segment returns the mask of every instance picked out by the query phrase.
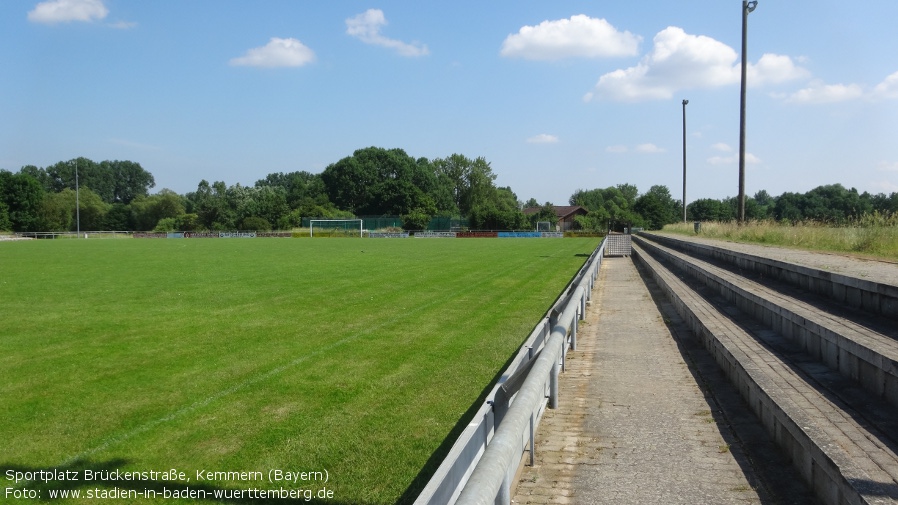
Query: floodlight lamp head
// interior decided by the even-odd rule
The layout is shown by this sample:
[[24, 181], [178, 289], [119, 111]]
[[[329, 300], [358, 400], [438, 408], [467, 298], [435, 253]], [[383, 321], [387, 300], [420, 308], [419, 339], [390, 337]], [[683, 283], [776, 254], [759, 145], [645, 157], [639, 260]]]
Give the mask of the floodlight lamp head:
[[682, 102], [682, 106], [683, 104], [684, 106], [688, 104], [689, 102], [689, 101], [684, 99]]
[[752, 12], [756, 9], [758, 3], [759, 2], [755, 0], [747, 3], [746, 9], [747, 13], [751, 13]]

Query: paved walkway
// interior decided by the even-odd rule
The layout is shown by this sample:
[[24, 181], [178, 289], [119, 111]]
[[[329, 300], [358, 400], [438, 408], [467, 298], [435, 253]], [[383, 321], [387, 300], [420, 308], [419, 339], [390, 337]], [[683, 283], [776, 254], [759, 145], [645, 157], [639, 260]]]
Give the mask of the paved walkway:
[[546, 411], [537, 433], [536, 466], [523, 468], [513, 501], [519, 504], [682, 503], [744, 504], [761, 502], [726, 440], [733, 440], [721, 423], [690, 372], [665, 321], [630, 258], [605, 258], [591, 307], [578, 335], [578, 351], [568, 354], [567, 369], [560, 382], [560, 409]]

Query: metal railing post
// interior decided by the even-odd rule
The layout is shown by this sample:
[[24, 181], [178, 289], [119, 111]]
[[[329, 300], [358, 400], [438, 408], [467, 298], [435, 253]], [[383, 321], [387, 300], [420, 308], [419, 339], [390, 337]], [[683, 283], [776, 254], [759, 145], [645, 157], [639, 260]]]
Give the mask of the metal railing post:
[[561, 346], [561, 358], [560, 362], [561, 366], [560, 372], [566, 372], [566, 354], [568, 349], [569, 343], [568, 336], [565, 330], [565, 334]]
[[531, 412], [530, 419], [530, 441], [530, 451], [529, 458], [531, 467], [535, 466], [535, 414]]
[[548, 406], [552, 409], [557, 409], [558, 405], [558, 391], [559, 365], [557, 361], [553, 365], [550, 373], [549, 382], [549, 397]]

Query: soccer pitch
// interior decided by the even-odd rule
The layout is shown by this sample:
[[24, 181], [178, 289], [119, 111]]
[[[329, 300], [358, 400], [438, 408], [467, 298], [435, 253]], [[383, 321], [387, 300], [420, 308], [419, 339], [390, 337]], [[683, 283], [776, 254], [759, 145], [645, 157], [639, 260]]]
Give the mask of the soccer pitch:
[[[394, 503], [413, 499], [437, 465], [463, 418], [596, 246], [600, 239], [226, 239], [30, 241], [0, 244], [0, 298], [3, 302], [0, 402], [0, 457], [5, 503], [34, 491], [41, 502], [84, 503], [88, 496], [116, 503], [285, 503], [273, 490], [293, 491], [292, 500], [337, 504]], [[59, 492], [78, 492], [82, 498], [59, 498]]]

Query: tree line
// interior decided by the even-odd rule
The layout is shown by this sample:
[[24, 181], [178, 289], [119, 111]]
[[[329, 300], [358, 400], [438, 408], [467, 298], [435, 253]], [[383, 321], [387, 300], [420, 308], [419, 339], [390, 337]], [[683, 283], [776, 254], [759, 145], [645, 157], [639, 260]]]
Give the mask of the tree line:
[[[149, 194], [155, 183], [152, 174], [133, 161], [94, 161], [84, 158], [62, 162], [43, 168], [27, 165], [17, 173], [0, 170], [0, 231], [72, 231], [76, 229], [76, 198], [80, 212], [80, 230], [194, 231], [291, 229], [301, 227], [303, 218], [347, 218], [367, 216], [399, 216], [406, 230], [422, 230], [436, 217], [466, 220], [470, 229], [515, 230], [534, 229], [538, 221], [558, 222], [552, 202], [520, 201], [510, 187], [496, 187], [496, 176], [487, 160], [456, 154], [441, 159], [413, 158], [401, 149], [368, 147], [327, 166], [319, 175], [303, 171], [271, 173], [251, 186], [201, 180], [195, 190], [182, 195], [168, 189]], [[834, 184], [816, 188], [804, 194], [786, 193], [774, 198], [762, 190], [746, 200], [746, 218], [794, 222], [810, 220], [842, 224], [874, 212], [889, 214], [898, 212], [898, 193], [873, 195]], [[633, 184], [622, 184], [602, 189], [576, 189], [567, 203], [584, 207], [589, 214], [576, 217], [576, 228], [592, 231], [633, 227], [656, 229], [683, 219], [682, 202], [673, 198], [667, 186], [655, 185], [642, 195]], [[687, 206], [687, 219], [698, 221], [726, 221], [736, 219], [736, 198], [695, 200]], [[522, 208], [539, 208], [525, 215]]]
[[[786, 192], [775, 198], [765, 190], [761, 190], [751, 197], [746, 197], [745, 214], [747, 220], [771, 220], [783, 223], [796, 223], [810, 221], [835, 225], [844, 225], [859, 221], [863, 216], [877, 213], [886, 216], [898, 213], [898, 192], [873, 194], [866, 192], [860, 193], [854, 188], [847, 189], [839, 183], [817, 187], [805, 193]], [[576, 218], [581, 227], [588, 229], [604, 229], [628, 226], [650, 229], [661, 229], [664, 225], [683, 221], [682, 201], [673, 199], [668, 188], [660, 185], [652, 186], [647, 193], [639, 195], [636, 187], [628, 184], [601, 189], [578, 190], [571, 196], [569, 204], [584, 206], [590, 214]], [[687, 207], [687, 221], [736, 221], [738, 204], [736, 196], [719, 200], [707, 198], [693, 201]]]
[[[773, 220], [781, 222], [794, 223], [805, 221], [821, 222], [836, 225], [843, 225], [858, 221], [863, 216], [876, 213], [884, 215], [890, 215], [898, 212], [898, 193], [894, 192], [888, 195], [884, 193], [872, 194], [868, 192], [859, 193], [856, 188], [846, 188], [840, 184], [832, 184], [817, 187], [805, 193], [786, 192], [777, 197], [773, 197], [763, 190], [759, 191], [752, 197], [746, 197], [745, 211], [746, 219], [759, 220]], [[688, 206], [687, 210], [694, 220], [730, 221], [735, 219], [737, 204], [736, 197], [722, 200], [704, 199], [697, 200]]]
[[251, 186], [201, 180], [195, 190], [182, 195], [168, 189], [149, 194], [155, 183], [154, 177], [137, 163], [129, 161], [104, 161], [98, 163], [85, 158], [60, 162], [44, 168], [28, 165], [16, 173], [0, 169], [0, 231], [74, 231], [79, 216], [81, 230], [142, 230], [170, 231], [291, 229], [301, 226], [303, 218], [342, 218], [362, 216], [400, 216], [406, 229], [424, 229], [434, 216], [464, 219], [474, 229], [529, 229], [531, 218], [523, 214], [517, 197], [509, 187], [497, 187], [491, 165], [482, 157], [472, 159], [460, 154], [431, 160], [411, 157], [402, 150], [367, 147], [329, 165], [319, 175], [303, 171], [271, 173]]

